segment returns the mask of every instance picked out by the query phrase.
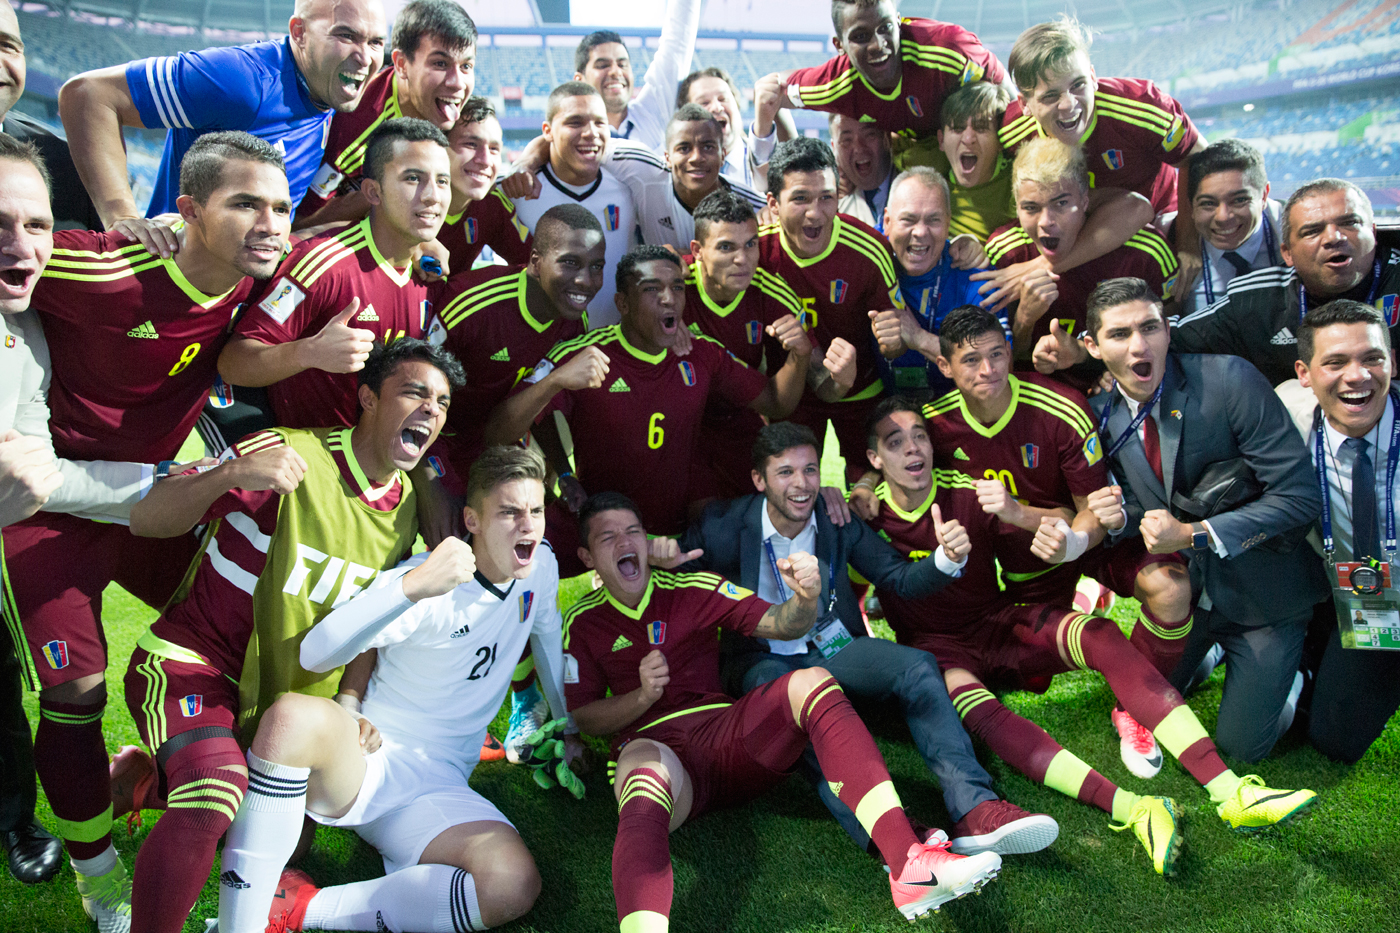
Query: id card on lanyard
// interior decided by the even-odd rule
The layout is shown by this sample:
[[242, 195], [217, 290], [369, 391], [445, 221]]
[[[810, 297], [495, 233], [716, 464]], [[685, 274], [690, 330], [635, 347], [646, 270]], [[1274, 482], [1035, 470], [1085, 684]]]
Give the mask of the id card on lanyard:
[[[825, 610], [807, 636], [817, 648], [824, 659], [829, 659], [853, 641], [853, 637], [835, 612], [836, 596], [834, 587], [836, 562], [835, 557], [835, 545], [828, 564], [827, 600]], [[782, 579], [771, 542], [765, 540], [764, 545], [779, 596], [780, 601], [786, 602], [790, 595]]]
[[1400, 593], [1394, 588], [1391, 571], [1397, 552], [1396, 520], [1393, 489], [1400, 458], [1400, 396], [1392, 389], [1390, 396], [1393, 423], [1387, 452], [1385, 530], [1382, 555], [1354, 555], [1353, 561], [1337, 561], [1332, 524], [1330, 489], [1327, 479], [1327, 446], [1321, 409], [1314, 416], [1314, 465], [1322, 496], [1321, 522], [1323, 549], [1343, 649], [1400, 650]]

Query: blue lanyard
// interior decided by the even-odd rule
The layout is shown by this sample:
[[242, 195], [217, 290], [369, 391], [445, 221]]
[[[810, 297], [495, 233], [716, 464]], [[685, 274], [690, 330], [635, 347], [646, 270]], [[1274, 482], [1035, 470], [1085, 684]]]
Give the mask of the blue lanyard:
[[[1119, 451], [1129, 438], [1133, 436], [1159, 400], [1165, 384], [1165, 376], [1150, 399], [1139, 406], [1138, 412], [1122, 435], [1110, 445], [1108, 442], [1107, 427], [1115, 399], [1111, 396], [1101, 415], [1098, 431], [1107, 448], [1105, 456], [1110, 458]], [[1116, 379], [1109, 391], [1116, 394], [1117, 384]]]
[[[1364, 303], [1373, 306], [1380, 287], [1382, 266], [1379, 250], [1373, 264], [1372, 284]], [[1300, 324], [1307, 311], [1307, 306], [1305, 289], [1300, 277], [1298, 285], [1298, 290], [1300, 306], [1299, 319]]]
[[[1393, 561], [1398, 549], [1393, 489], [1400, 457], [1400, 396], [1392, 389], [1389, 396], [1392, 404], [1393, 424], [1387, 458], [1386, 481], [1386, 533], [1384, 549], [1388, 561]], [[1315, 448], [1315, 469], [1322, 496], [1321, 524], [1324, 555], [1330, 563], [1336, 550], [1332, 530], [1329, 486], [1327, 481], [1326, 466], [1327, 453], [1322, 413], [1319, 406], [1314, 418]], [[1359, 555], [1352, 554], [1354, 559], [1360, 559]]]
[[[1281, 257], [1276, 260], [1276, 244], [1266, 202], [1262, 217], [1262, 225], [1265, 242], [1266, 254], [1270, 265], [1277, 265], [1282, 264]], [[1203, 270], [1202, 278], [1207, 307], [1215, 302], [1215, 298], [1212, 283], [1212, 270], [1208, 267]], [[1202, 255], [1207, 256], [1204, 237], [1202, 239]]]
[[[779, 596], [779, 602], [786, 602], [789, 598], [789, 594], [780, 574], [774, 550], [770, 541], [765, 539], [764, 546]], [[828, 565], [829, 571], [828, 578], [828, 602], [825, 613], [830, 613], [836, 605], [836, 595], [834, 586], [836, 569], [836, 547], [833, 541]]]

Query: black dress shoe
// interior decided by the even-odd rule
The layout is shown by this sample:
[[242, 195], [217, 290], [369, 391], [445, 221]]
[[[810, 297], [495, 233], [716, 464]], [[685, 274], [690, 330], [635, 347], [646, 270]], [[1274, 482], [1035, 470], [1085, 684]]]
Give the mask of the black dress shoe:
[[63, 848], [62, 842], [47, 831], [37, 820], [33, 820], [28, 826], [0, 834], [0, 839], [8, 854], [9, 873], [17, 880], [29, 885], [48, 881], [56, 875], [62, 862]]

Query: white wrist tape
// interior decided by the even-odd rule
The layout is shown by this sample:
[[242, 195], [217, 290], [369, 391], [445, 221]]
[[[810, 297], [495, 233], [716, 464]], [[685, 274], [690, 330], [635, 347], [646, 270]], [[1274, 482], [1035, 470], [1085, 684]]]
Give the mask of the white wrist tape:
[[1073, 562], [1083, 555], [1088, 545], [1088, 536], [1086, 532], [1073, 531], [1065, 520], [1059, 519], [1054, 526], [1066, 536], [1065, 552], [1064, 557], [1056, 563]]

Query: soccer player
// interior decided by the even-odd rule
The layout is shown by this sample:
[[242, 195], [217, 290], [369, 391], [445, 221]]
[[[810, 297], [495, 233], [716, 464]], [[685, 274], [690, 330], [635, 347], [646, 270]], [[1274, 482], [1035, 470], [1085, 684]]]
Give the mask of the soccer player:
[[840, 339], [855, 349], [857, 372], [851, 391], [835, 402], [825, 401], [813, 391], [806, 393], [791, 419], [807, 425], [820, 437], [825, 437], [827, 420], [833, 423], [850, 480], [858, 477], [863, 419], [882, 388], [876, 356], [881, 352], [896, 356], [902, 349], [895, 310], [903, 306], [890, 247], [880, 234], [862, 223], [836, 214], [838, 173], [832, 148], [818, 140], [802, 137], [782, 143], [774, 151], [768, 168], [768, 204], [779, 220], [759, 228], [759, 267], [785, 281], [803, 304], [802, 320], [819, 350]]
[[109, 230], [139, 239], [146, 247], [164, 257], [179, 248], [178, 238], [166, 225], [142, 218], [130, 189], [121, 127], [166, 127], [169, 131], [147, 218], [177, 211], [177, 175], [186, 151], [200, 135], [217, 130], [244, 130], [275, 145], [284, 155], [293, 207], [301, 201], [322, 159], [327, 130], [334, 112], [353, 110], [373, 70], [382, 59], [386, 25], [381, 0], [297, 0], [285, 40], [233, 47], [219, 47], [138, 61], [79, 74], [61, 87], [59, 109], [78, 170], [103, 222]]
[[1280, 823], [1311, 807], [1317, 797], [1311, 790], [1282, 791], [1264, 787], [1258, 776], [1238, 777], [1224, 765], [1213, 743], [1179, 693], [1126, 640], [1112, 620], [1088, 616], [1062, 605], [1020, 605], [998, 589], [994, 555], [995, 517], [982, 509], [974, 479], [956, 470], [935, 469], [927, 425], [917, 404], [894, 396], [881, 401], [871, 416], [869, 462], [882, 472], [880, 512], [871, 523], [908, 557], [920, 557], [955, 540], [967, 561], [960, 578], [926, 601], [907, 601], [887, 589], [878, 593], [899, 642], [930, 651], [938, 660], [951, 697], [969, 732], [1024, 775], [1110, 814], [1118, 829], [1132, 828], [1161, 875], [1173, 874], [1182, 841], [1179, 804], [1167, 797], [1143, 797], [1114, 785], [1033, 723], [1009, 711], [988, 688], [1024, 689], [1061, 672], [1077, 669], [1100, 671], [1119, 700], [1208, 792], [1222, 820], [1234, 830], [1248, 831]]
[[787, 639], [804, 635], [817, 619], [822, 577], [815, 557], [797, 550], [774, 563], [790, 596], [776, 606], [714, 574], [674, 574], [648, 567], [648, 541], [637, 505], [619, 493], [600, 493], [590, 498], [580, 511], [581, 559], [597, 573], [603, 585], [571, 606], [565, 617], [565, 687], [571, 712], [583, 733], [612, 737], [617, 764], [613, 786], [620, 807], [611, 876], [622, 933], [668, 930], [673, 890], [668, 833], [711, 809], [743, 803], [780, 782], [811, 743], [823, 771], [844, 804], [854, 811], [886, 860], [895, 907], [910, 921], [983, 885], [997, 874], [1002, 859], [993, 851], [962, 858], [949, 852], [946, 834], [936, 833], [928, 846], [916, 838], [876, 746], [835, 680], [821, 666], [790, 672], [734, 701], [720, 690], [718, 628], [759, 637]]
[[[363, 164], [367, 141], [373, 130], [387, 120], [402, 117], [423, 119], [447, 133], [456, 125], [475, 84], [476, 27], [462, 6], [449, 0], [413, 0], [401, 9], [393, 22], [391, 62], [367, 81], [355, 109], [337, 114], [332, 119], [322, 161], [297, 212], [296, 228], [300, 229], [339, 220], [359, 220], [369, 207], [357, 190], [359, 171]], [[326, 209], [333, 200], [336, 207]]]
[[583, 37], [576, 48], [574, 81], [587, 83], [596, 89], [605, 103], [610, 135], [633, 141], [654, 150], [662, 149], [665, 125], [672, 111], [674, 89], [690, 69], [701, 10], [701, 0], [668, 0], [666, 18], [658, 43], [647, 68], [643, 88], [633, 96], [634, 80], [629, 53], [620, 34], [609, 30], [597, 30]]
[[[569, 81], [553, 89], [547, 101], [543, 137], [548, 143], [548, 162], [538, 170], [541, 192], [537, 198], [518, 198], [513, 201], [519, 218], [532, 232], [539, 219], [550, 208], [561, 203], [580, 203], [597, 216], [604, 230], [608, 256], [623, 256], [635, 243], [636, 212], [629, 188], [602, 166], [609, 134], [608, 114], [603, 98], [592, 85], [579, 81]], [[590, 326], [596, 328], [616, 323], [618, 319], [613, 297], [616, 291], [615, 264], [607, 264], [603, 285], [589, 306]]]
[[276, 279], [237, 324], [235, 335], [219, 358], [219, 373], [228, 385], [267, 387], [276, 424], [286, 427], [354, 425], [359, 410], [355, 376], [374, 342], [422, 336], [427, 326], [428, 286], [415, 281], [409, 260], [414, 248], [436, 237], [450, 199], [450, 168], [444, 134], [426, 121], [399, 117], [381, 124], [372, 134], [365, 151], [363, 192], [371, 206], [369, 215], [355, 226], [300, 242], [281, 265]]
[[1325, 177], [1299, 186], [1284, 205], [1280, 227], [1281, 251], [1288, 268], [1270, 267], [1236, 278], [1215, 304], [1180, 319], [1172, 330], [1172, 346], [1176, 352], [1234, 354], [1252, 362], [1274, 386], [1294, 377], [1298, 351], [1295, 329], [1305, 312], [1342, 297], [1382, 309], [1394, 344], [1400, 336], [1400, 232], [1375, 230], [1373, 207], [1365, 193], [1347, 180]]
[[[169, 805], [138, 852], [132, 901], [132, 927], [153, 933], [179, 932], [208, 875], [218, 840], [230, 824], [250, 783], [240, 740], [254, 735], [260, 716], [288, 690], [328, 697], [336, 692], [337, 667], [306, 671], [291, 650], [316, 622], [401, 561], [412, 548], [418, 529], [413, 487], [406, 477], [443, 426], [452, 388], [463, 383], [460, 365], [443, 351], [408, 337], [374, 350], [359, 373], [361, 416], [353, 428], [275, 429], [247, 437], [225, 452], [217, 469], [170, 478], [155, 488], [132, 511], [132, 531], [153, 538], [183, 536], [197, 524], [213, 524], [181, 590], [138, 642], [124, 680], [128, 708], [157, 765], [155, 790]], [[138, 795], [137, 807], [151, 801], [149, 789]]]
[[452, 198], [437, 239], [448, 255], [452, 270], [469, 271], [486, 246], [507, 265], [528, 263], [531, 250], [530, 230], [516, 215], [514, 203], [495, 184], [500, 168], [503, 146], [502, 130], [494, 108], [484, 97], [470, 97], [465, 103], [456, 125], [447, 132], [449, 160], [452, 172]]
[[[48, 393], [54, 449], [59, 457], [77, 461], [113, 460], [144, 464], [143, 482], [165, 475], [197, 419], [215, 375], [215, 363], [234, 316], [259, 279], [269, 278], [286, 246], [292, 209], [281, 157], [269, 144], [242, 132], [204, 135], [186, 154], [182, 167], [180, 251], [166, 259], [117, 233], [63, 231], [55, 235], [57, 249], [34, 290], [33, 305], [48, 339], [54, 377]], [[43, 512], [4, 531], [12, 634], [24, 636], [23, 666], [28, 687], [39, 690], [40, 719], [35, 742], [35, 763], [73, 863], [86, 910], [97, 917], [103, 933], [124, 929], [129, 921], [129, 881], [112, 845], [108, 766], [102, 731], [107, 653], [100, 617], [103, 591], [114, 580], [150, 606], [162, 606], [175, 591], [199, 543], [185, 534], [159, 543], [135, 540], [125, 525]], [[38, 267], [20, 270], [37, 278]]]
[[[529, 643], [535, 645], [552, 707], [565, 717], [557, 564], [543, 539], [545, 465], [537, 452], [496, 446], [472, 464], [464, 517], [472, 542], [452, 537], [382, 573], [361, 593], [321, 619], [300, 643], [300, 663], [309, 671], [327, 671], [375, 648], [378, 658], [358, 716], [330, 699], [287, 692], [267, 710], [247, 754], [248, 788], [222, 854], [219, 924], [222, 933], [263, 933], [271, 909], [278, 929], [461, 931], [499, 926], [527, 912], [541, 888], [541, 878], [523, 841], [502, 812], [468, 785], [484, 735], [510, 680], [511, 660]], [[302, 812], [324, 825], [351, 828], [380, 851], [387, 874], [383, 878], [318, 889], [302, 871], [281, 871], [299, 841]], [[360, 738], [362, 717], [379, 728], [383, 745], [366, 756]]]
[[955, 234], [970, 233], [985, 242], [994, 230], [1015, 220], [1010, 185], [1011, 160], [1004, 156], [997, 132], [1011, 95], [1004, 85], [979, 82], [957, 89], [944, 100], [937, 135], [939, 148], [949, 162], [948, 179], [950, 190], [950, 231]]
[[[739, 107], [739, 101], [744, 98], [730, 75], [722, 68], [712, 66], [692, 72], [680, 82], [676, 100], [677, 109], [688, 103], [697, 104], [712, 114], [724, 129], [724, 143], [725, 161], [721, 171], [727, 178], [754, 188], [757, 165], [750, 156], [747, 132]], [[798, 135], [790, 114], [780, 113], [778, 117], [778, 139], [789, 139]]]

